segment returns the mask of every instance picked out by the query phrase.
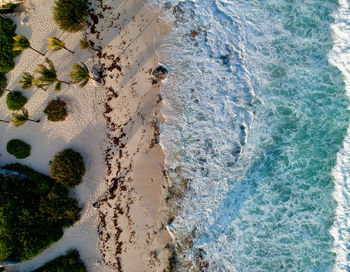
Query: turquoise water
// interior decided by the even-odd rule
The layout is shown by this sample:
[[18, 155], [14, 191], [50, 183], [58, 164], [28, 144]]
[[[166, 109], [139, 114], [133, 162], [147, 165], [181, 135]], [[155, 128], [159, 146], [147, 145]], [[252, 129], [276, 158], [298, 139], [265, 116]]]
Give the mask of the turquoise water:
[[[339, 7], [337, 1], [301, 0], [223, 1], [179, 1], [171, 0], [166, 6], [172, 5], [165, 16], [174, 26], [172, 34], [164, 39], [164, 44], [160, 54], [168, 58], [163, 60], [172, 70], [163, 90], [166, 103], [164, 110], [167, 120], [162, 128], [162, 143], [167, 154], [167, 163], [172, 181], [180, 187], [189, 182], [188, 189], [183, 199], [177, 203], [181, 206], [180, 212], [170, 229], [179, 242], [188, 237], [193, 240], [193, 246], [185, 249], [180, 258], [189, 268], [181, 267], [178, 271], [188, 271], [209, 262], [208, 271], [333, 271], [336, 260], [333, 236], [329, 233], [335, 220], [336, 203], [332, 195], [334, 191], [334, 180], [332, 170], [336, 164], [337, 154], [342, 148], [349, 123], [349, 100], [346, 94], [343, 76], [340, 71], [329, 63], [328, 56], [333, 46], [331, 26], [334, 20], [332, 16]], [[176, 12], [172, 8], [177, 5]]]

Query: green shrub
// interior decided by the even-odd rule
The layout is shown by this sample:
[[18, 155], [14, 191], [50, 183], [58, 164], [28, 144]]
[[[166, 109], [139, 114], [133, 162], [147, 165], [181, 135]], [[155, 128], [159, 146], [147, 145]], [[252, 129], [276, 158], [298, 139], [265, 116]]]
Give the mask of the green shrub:
[[27, 98], [19, 91], [12, 91], [8, 93], [6, 97], [6, 103], [9, 110], [14, 110], [12, 111], [19, 110], [27, 103]]
[[53, 122], [62, 121], [66, 118], [68, 114], [67, 109], [67, 104], [63, 101], [59, 99], [54, 100], [50, 101], [44, 110], [44, 112], [47, 116], [47, 118], [48, 120]]
[[7, 79], [6, 74], [0, 72], [0, 96], [1, 98], [7, 86]]
[[38, 192], [39, 194], [44, 195], [49, 193], [51, 189], [53, 181], [50, 177], [40, 173], [29, 167], [28, 166], [17, 163], [13, 164], [9, 164], [2, 168], [20, 173], [24, 175], [30, 180], [34, 182], [35, 182], [35, 188]]
[[0, 73], [6, 73], [13, 69], [14, 67], [14, 63], [13, 58], [17, 55], [15, 54], [18, 54], [13, 51], [13, 45], [14, 43], [13, 36], [15, 36], [16, 25], [9, 19], [6, 19], [2, 17], [0, 17], [0, 49], [1, 47], [0, 54]]
[[7, 144], [7, 151], [8, 153], [13, 155], [18, 159], [23, 159], [28, 157], [29, 155], [30, 157], [31, 146], [21, 140], [17, 139], [11, 139]]
[[75, 199], [69, 198], [67, 189], [48, 177], [26, 166], [19, 164], [10, 164], [3, 167], [12, 172], [6, 172], [0, 168], [0, 260], [17, 261], [23, 261], [31, 259], [52, 244], [60, 239], [63, 234], [62, 228], [71, 226], [78, 219], [80, 210]]
[[53, 9], [53, 18], [54, 20], [62, 30], [70, 32], [76, 32], [84, 29], [85, 21], [86, 21], [88, 17], [88, 8], [86, 0], [57, 0]]
[[54, 156], [54, 159], [52, 163], [49, 171], [52, 178], [56, 180], [64, 186], [64, 187], [69, 188], [73, 187], [81, 183], [83, 176], [85, 172], [85, 164], [82, 157], [80, 153], [75, 151], [71, 149], [66, 149]]
[[68, 251], [65, 255], [61, 256], [60, 256], [49, 262], [42, 267], [38, 269], [33, 271], [34, 272], [56, 272], [60, 271], [65, 272], [86, 272], [86, 268], [85, 268], [84, 264], [80, 258], [79, 253], [77, 250], [70, 250], [72, 251]]

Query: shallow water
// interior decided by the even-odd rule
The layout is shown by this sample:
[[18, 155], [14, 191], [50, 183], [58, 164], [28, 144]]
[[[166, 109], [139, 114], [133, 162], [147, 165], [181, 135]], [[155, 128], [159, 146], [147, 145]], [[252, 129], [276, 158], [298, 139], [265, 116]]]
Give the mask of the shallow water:
[[337, 196], [346, 193], [347, 170], [341, 165], [348, 162], [346, 148], [341, 152], [349, 123], [349, 105], [344, 77], [339, 68], [347, 64], [340, 61], [342, 57], [333, 47], [339, 37], [332, 35], [332, 28], [349, 24], [350, 20], [340, 12], [342, 6], [336, 1], [256, 0], [172, 1], [153, 3], [165, 7], [165, 17], [173, 26], [173, 32], [164, 39], [160, 54], [172, 71], [163, 89], [166, 121], [162, 127], [161, 142], [167, 155], [167, 165], [170, 169], [170, 177], [176, 186], [189, 187], [179, 203], [181, 210], [170, 228], [179, 243], [190, 236], [193, 242], [192, 246], [185, 249], [179, 257], [183, 264], [192, 263], [192, 268], [181, 267], [178, 271], [195, 271], [193, 267], [209, 264], [209, 271], [350, 271], [346, 263], [350, 238], [346, 217], [338, 209], [350, 209], [350, 202]]

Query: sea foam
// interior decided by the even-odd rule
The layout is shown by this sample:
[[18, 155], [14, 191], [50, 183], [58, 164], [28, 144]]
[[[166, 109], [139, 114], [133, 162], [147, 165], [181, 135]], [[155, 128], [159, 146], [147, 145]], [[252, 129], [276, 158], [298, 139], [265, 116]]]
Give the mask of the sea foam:
[[180, 257], [181, 264], [177, 271], [204, 269], [211, 271], [329, 271], [333, 269], [337, 259], [330, 229], [333, 224], [336, 202], [332, 195], [334, 188], [332, 173], [349, 124], [349, 100], [346, 96], [342, 73], [329, 63], [327, 55], [333, 46], [330, 25], [333, 21], [331, 14], [339, 7], [332, 1], [304, 1], [276, 0], [254, 1], [237, 0], [169, 1], [155, 0], [154, 4], [164, 7], [164, 16], [173, 28], [172, 33], [163, 38], [159, 52], [161, 60], [170, 68], [171, 72], [163, 87], [165, 123], [161, 126], [161, 143], [167, 155], [166, 162], [169, 169], [169, 176], [176, 188], [185, 188], [182, 198], [177, 201], [180, 211], [169, 228], [182, 251]]
[[[334, 251], [336, 254], [336, 263], [334, 271], [350, 271], [350, 187], [350, 127], [348, 133], [344, 141], [344, 147], [338, 154], [337, 163], [333, 170], [333, 174], [335, 183], [335, 189], [333, 195], [337, 202], [336, 217], [331, 233], [335, 240], [334, 243]], [[338, 11], [334, 15], [335, 21], [332, 25], [334, 44], [333, 48], [329, 55], [330, 62], [338, 68], [343, 73], [347, 94], [350, 95], [350, 8], [347, 0], [340, 0], [339, 3], [340, 6]]]

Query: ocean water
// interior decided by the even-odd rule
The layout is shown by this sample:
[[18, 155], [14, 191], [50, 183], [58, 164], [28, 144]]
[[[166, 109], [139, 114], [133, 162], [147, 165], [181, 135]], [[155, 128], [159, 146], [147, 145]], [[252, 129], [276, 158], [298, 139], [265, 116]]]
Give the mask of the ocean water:
[[173, 0], [167, 1], [156, 0], [147, 3], [162, 7], [165, 19], [174, 27], [171, 34], [163, 38], [159, 55], [171, 72], [163, 87], [165, 123], [161, 127], [161, 143], [166, 151], [170, 181], [183, 192], [182, 198], [176, 201], [180, 211], [169, 228], [180, 248], [178, 271], [350, 271], [350, 200], [348, 179], [350, 174], [349, 98], [347, 94], [350, 77], [350, 22], [349, 2], [345, 1], [327, 0]]

